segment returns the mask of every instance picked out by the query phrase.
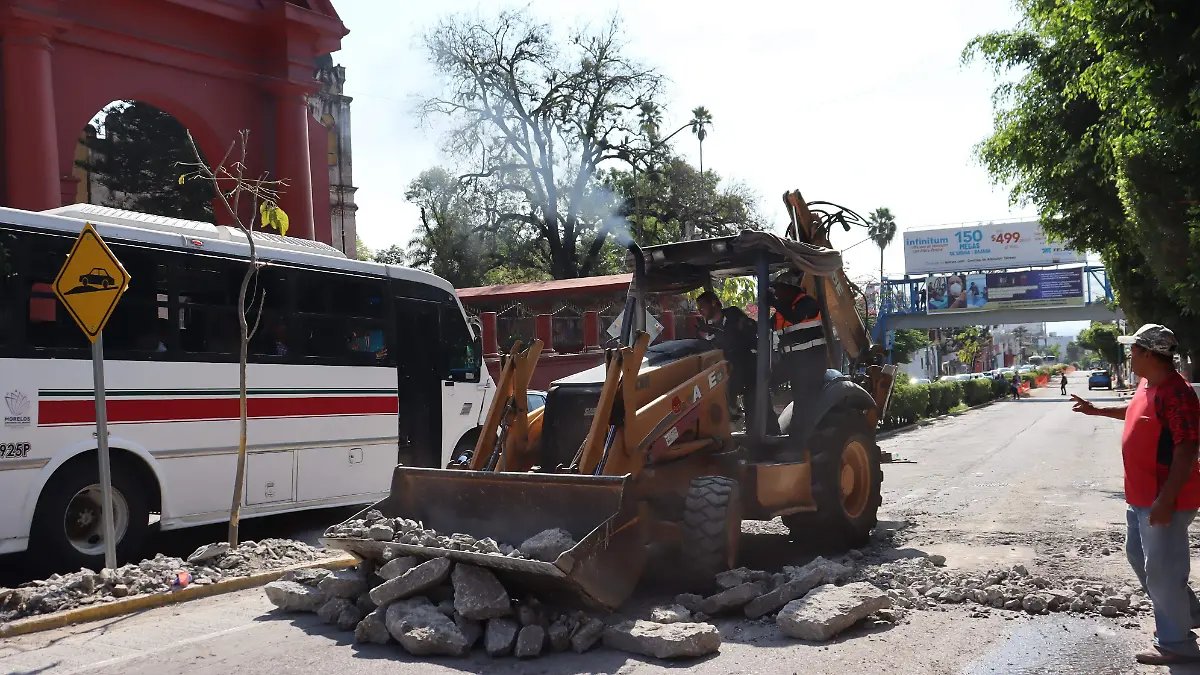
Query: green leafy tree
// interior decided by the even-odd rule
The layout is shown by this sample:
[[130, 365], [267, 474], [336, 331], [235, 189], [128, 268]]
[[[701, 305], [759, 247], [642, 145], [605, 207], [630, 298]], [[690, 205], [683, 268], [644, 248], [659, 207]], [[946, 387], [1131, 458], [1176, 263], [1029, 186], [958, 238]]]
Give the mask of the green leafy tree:
[[1078, 0], [1067, 4], [1050, 0], [1020, 0], [1024, 18], [1016, 29], [979, 36], [966, 48], [965, 59], [981, 58], [1007, 79], [996, 89], [995, 131], [978, 149], [979, 156], [996, 181], [1010, 186], [1012, 201], [1037, 205], [1045, 229], [1076, 247], [1099, 251], [1115, 287], [1121, 308], [1134, 323], [1157, 322], [1174, 327], [1185, 350], [1195, 354], [1200, 342], [1200, 228], [1200, 167], [1192, 159], [1200, 149], [1200, 104], [1195, 92], [1195, 69], [1200, 57], [1200, 12], [1182, 11], [1179, 3], [1161, 0], [1132, 3], [1121, 0]]
[[757, 197], [745, 185], [738, 183], [722, 185], [720, 176], [712, 172], [701, 173], [682, 158], [672, 157], [648, 171], [633, 172], [613, 169], [604, 177], [604, 186], [614, 194], [617, 215], [627, 220], [631, 236], [643, 246], [659, 244], [682, 240], [689, 230], [702, 238], [731, 235], [745, 229], [758, 230], [765, 228], [765, 221], [760, 212]]
[[376, 251], [371, 254], [371, 260], [378, 263], [396, 265], [406, 265], [407, 259], [405, 249], [399, 245], [393, 244], [390, 247]]
[[932, 344], [926, 331], [914, 329], [900, 329], [893, 332], [893, 346], [891, 351], [893, 363], [910, 363], [913, 353]]
[[981, 331], [978, 327], [968, 327], [954, 335], [953, 339], [957, 346], [957, 354], [960, 362], [967, 365], [970, 370], [974, 370], [976, 360], [981, 352], [982, 347], [981, 342], [983, 335]]
[[881, 207], [874, 210], [868, 217], [868, 236], [876, 244], [880, 251], [880, 283], [882, 284], [884, 273], [884, 252], [894, 239], [897, 231], [897, 225], [894, 216], [887, 207]]
[[1066, 361], [1069, 363], [1078, 363], [1084, 351], [1080, 346], [1077, 341], [1072, 341], [1067, 344], [1065, 353]]
[[213, 201], [216, 197], [212, 185], [202, 180], [177, 181], [182, 166], [194, 163], [196, 159], [189, 144], [186, 128], [168, 113], [141, 101], [119, 101], [105, 108], [103, 127], [96, 133], [86, 133], [83, 142], [89, 151], [89, 160], [77, 162], [79, 166], [92, 174], [110, 192], [103, 205], [170, 217], [211, 222], [213, 218]]
[[636, 137], [642, 103], [653, 102], [660, 93], [662, 79], [654, 70], [635, 61], [624, 52], [621, 25], [615, 20], [598, 27], [586, 27], [565, 37], [523, 10], [504, 10], [489, 18], [458, 16], [445, 19], [425, 36], [425, 49], [444, 86], [441, 94], [425, 100], [420, 108], [426, 120], [450, 128], [445, 141], [448, 152], [476, 170], [462, 177], [495, 191], [495, 214], [484, 222], [499, 237], [509, 236], [501, 229], [514, 228], [507, 252], [517, 267], [540, 269], [557, 279], [594, 275], [611, 254], [605, 249], [611, 234], [622, 222], [612, 214], [613, 202], [598, 185], [599, 166], [627, 155], [631, 133]]
[[356, 237], [356, 259], [360, 261], [372, 261], [374, 258], [374, 254], [368, 246], [362, 241], [361, 237]]
[[1117, 337], [1121, 335], [1121, 331], [1117, 324], [1093, 322], [1090, 327], [1081, 331], [1077, 338], [1077, 343], [1085, 349], [1094, 351], [1109, 364], [1114, 367], [1121, 363], [1123, 350], [1121, 346], [1117, 341]]

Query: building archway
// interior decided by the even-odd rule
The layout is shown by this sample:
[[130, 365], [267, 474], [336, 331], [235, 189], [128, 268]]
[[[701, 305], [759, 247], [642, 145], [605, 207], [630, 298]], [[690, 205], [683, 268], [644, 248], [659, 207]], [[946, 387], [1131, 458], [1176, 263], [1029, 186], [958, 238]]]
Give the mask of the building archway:
[[[329, 0], [177, 0], [149, 3], [132, 0], [0, 0], [0, 60], [3, 70], [3, 165], [0, 169], [3, 205], [39, 211], [74, 202], [79, 192], [74, 166], [79, 131], [102, 106], [115, 99], [139, 99], [166, 111], [191, 130], [206, 157], [218, 159], [243, 128], [252, 132], [247, 164], [254, 174], [266, 172], [291, 184], [280, 200], [292, 223], [289, 235], [331, 242], [326, 144], [311, 137], [310, 127], [321, 127], [310, 115], [308, 99], [321, 85], [312, 75], [315, 57], [337, 50], [347, 31]], [[229, 225], [228, 214], [217, 213], [216, 221]]]

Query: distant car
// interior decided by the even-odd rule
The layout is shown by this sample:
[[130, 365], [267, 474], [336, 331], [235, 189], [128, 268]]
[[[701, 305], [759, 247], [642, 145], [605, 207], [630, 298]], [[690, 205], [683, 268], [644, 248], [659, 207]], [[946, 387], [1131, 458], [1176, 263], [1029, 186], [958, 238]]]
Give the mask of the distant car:
[[1030, 372], [1034, 370], [1034, 367], [1030, 365], [1025, 365], [1018, 368], [1017, 372], [1022, 374]]
[[911, 378], [910, 381], [911, 384], [929, 384], [932, 382], [927, 378]]
[[88, 273], [80, 276], [79, 281], [81, 286], [87, 287], [90, 286], [100, 286], [103, 290], [115, 285], [115, 280], [104, 268], [94, 268]]
[[547, 397], [547, 393], [543, 391], [533, 390], [528, 390], [527, 395], [528, 411], [532, 412], [541, 408], [546, 404]]
[[1111, 374], [1107, 371], [1103, 370], [1093, 371], [1089, 376], [1088, 381], [1088, 389], [1090, 390], [1098, 388], [1102, 388], [1112, 390], [1113, 386]]

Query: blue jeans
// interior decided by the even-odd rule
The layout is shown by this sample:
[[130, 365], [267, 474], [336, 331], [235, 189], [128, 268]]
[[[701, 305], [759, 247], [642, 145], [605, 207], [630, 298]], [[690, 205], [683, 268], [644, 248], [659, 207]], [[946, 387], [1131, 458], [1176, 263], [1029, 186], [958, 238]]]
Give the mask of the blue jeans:
[[1128, 532], [1126, 546], [1127, 557], [1143, 588], [1149, 596], [1153, 604], [1157, 634], [1155, 645], [1166, 651], [1187, 655], [1200, 655], [1195, 636], [1190, 629], [1200, 624], [1200, 603], [1189, 585], [1190, 565], [1190, 553], [1188, 529], [1197, 514], [1196, 510], [1176, 511], [1169, 526], [1151, 526], [1149, 522], [1150, 508], [1127, 506]]

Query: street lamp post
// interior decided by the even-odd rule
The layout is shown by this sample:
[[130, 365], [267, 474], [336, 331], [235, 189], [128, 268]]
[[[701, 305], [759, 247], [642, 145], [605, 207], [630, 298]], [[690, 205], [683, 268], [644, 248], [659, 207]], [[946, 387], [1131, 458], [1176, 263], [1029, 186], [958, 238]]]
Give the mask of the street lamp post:
[[[637, 181], [637, 154], [630, 152], [629, 161], [633, 173], [634, 205], [634, 223], [640, 226], [642, 218], [640, 203], [640, 191]], [[677, 134], [692, 127], [690, 121], [658, 141], [651, 140], [644, 154], [649, 155], [664, 145]], [[691, 240], [694, 236], [694, 225], [689, 222], [684, 222], [684, 240]]]

